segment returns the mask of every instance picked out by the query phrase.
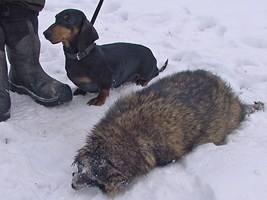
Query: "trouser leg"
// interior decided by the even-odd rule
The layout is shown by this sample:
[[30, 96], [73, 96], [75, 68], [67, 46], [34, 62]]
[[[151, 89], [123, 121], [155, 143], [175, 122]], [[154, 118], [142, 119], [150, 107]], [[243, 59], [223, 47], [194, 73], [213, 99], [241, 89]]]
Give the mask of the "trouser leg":
[[5, 51], [4, 49], [5, 45], [4, 34], [3, 30], [0, 24], [0, 122], [3, 121], [4, 121], [10, 117], [10, 109], [11, 105], [9, 91], [8, 78], [7, 71], [7, 67]]

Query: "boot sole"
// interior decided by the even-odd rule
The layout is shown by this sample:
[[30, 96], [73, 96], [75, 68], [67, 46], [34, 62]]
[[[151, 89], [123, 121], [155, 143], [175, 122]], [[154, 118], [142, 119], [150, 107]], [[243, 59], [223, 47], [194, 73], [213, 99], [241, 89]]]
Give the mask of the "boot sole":
[[9, 80], [10, 85], [9, 86], [10, 91], [15, 92], [19, 94], [25, 94], [29, 96], [37, 103], [41, 105], [48, 106], [55, 106], [68, 102], [72, 100], [72, 94], [71, 92], [69, 96], [67, 95], [60, 94], [59, 96], [52, 98], [48, 99], [41, 97], [38, 96], [26, 88], [22, 86], [19, 86], [15, 84], [10, 81]]

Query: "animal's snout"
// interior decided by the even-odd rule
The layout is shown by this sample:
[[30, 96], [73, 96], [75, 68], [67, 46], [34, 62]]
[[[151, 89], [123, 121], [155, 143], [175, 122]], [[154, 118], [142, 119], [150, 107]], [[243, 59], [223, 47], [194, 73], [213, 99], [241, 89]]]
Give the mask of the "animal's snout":
[[71, 187], [76, 190], [77, 190], [72, 182]]
[[52, 30], [51, 32], [48, 28], [47, 30], [43, 32], [44, 37], [45, 37], [48, 41], [51, 36], [52, 34]]

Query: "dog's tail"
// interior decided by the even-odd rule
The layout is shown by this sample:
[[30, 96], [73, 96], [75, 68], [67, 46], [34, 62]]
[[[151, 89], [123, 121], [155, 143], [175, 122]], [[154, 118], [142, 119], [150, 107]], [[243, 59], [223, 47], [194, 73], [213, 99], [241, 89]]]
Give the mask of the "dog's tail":
[[167, 59], [164, 64], [159, 70], [159, 73], [165, 70], [168, 64], [168, 59]]

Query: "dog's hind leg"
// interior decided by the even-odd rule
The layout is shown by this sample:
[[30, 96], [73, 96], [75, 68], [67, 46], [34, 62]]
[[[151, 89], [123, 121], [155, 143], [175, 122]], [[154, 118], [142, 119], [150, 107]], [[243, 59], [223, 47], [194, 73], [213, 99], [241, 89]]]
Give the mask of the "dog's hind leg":
[[159, 74], [158, 68], [157, 68], [156, 64], [154, 65], [152, 65], [152, 67], [148, 65], [145, 65], [148, 67], [140, 67], [136, 74], [136, 77], [134, 81], [138, 87], [139, 84], [140, 85], [144, 87], [147, 86], [148, 83], [155, 77]]
[[140, 72], [140, 74], [137, 74], [137, 78], [135, 80], [136, 85], [140, 85], [144, 87], [147, 86], [148, 83], [154, 78], [160, 74], [158, 73], [160, 73], [165, 70], [168, 64], [168, 59], [167, 59], [162, 67], [159, 69], [156, 67], [154, 67], [154, 71], [152, 75], [148, 73], [145, 70]]
[[137, 77], [139, 78], [136, 78], [135, 82], [137, 86], [140, 85], [143, 87], [147, 86], [148, 84], [154, 77], [151, 78], [147, 80], [144, 79], [139, 76]]

